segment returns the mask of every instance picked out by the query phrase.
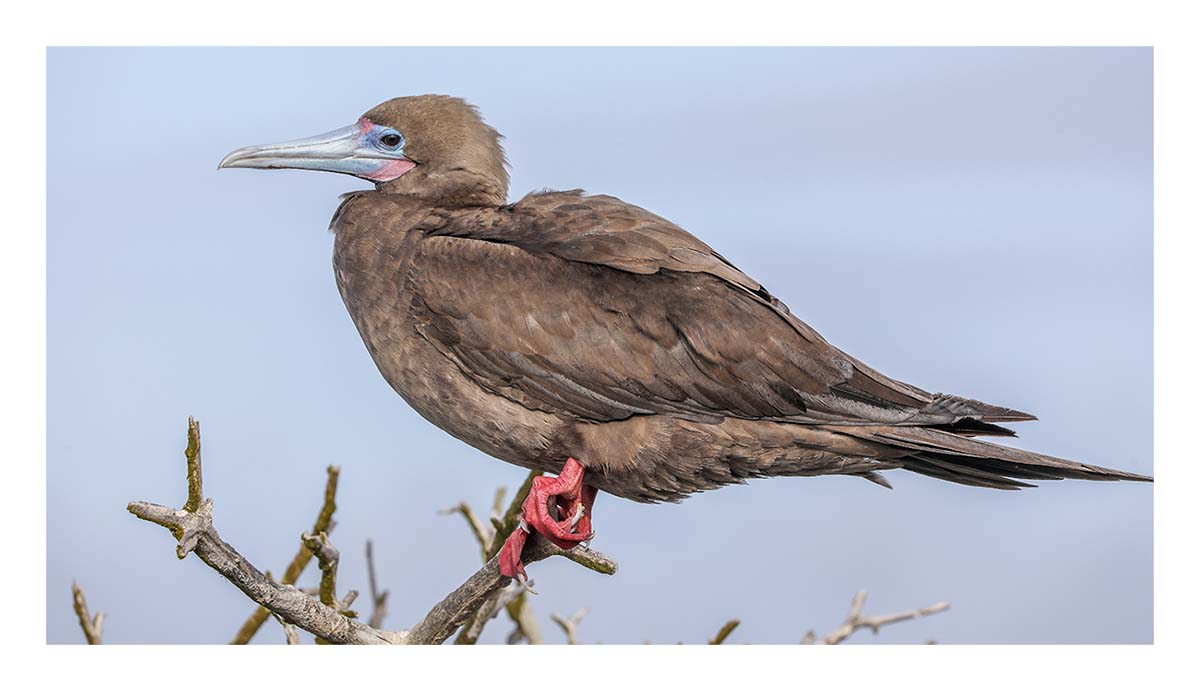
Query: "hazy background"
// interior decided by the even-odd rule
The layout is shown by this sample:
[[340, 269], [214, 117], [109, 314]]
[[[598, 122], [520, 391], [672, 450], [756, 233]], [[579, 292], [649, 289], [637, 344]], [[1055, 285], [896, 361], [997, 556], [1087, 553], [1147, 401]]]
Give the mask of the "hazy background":
[[[697, 234], [766, 286], [832, 342], [879, 369], [929, 390], [953, 392], [1034, 412], [1042, 421], [1021, 425], [1020, 446], [1146, 474], [1152, 468], [1152, 52], [1147, 49], [50, 49], [48, 56], [48, 640], [82, 642], [70, 604], [71, 578], [78, 578], [93, 609], [106, 611], [105, 642], [226, 642], [254, 606], [194, 556], [179, 563], [170, 534], [125, 513], [131, 499], [181, 505], [185, 492], [182, 452], [189, 413], [203, 422], [206, 484], [221, 535], [259, 567], [280, 574], [318, 510], [327, 463], [343, 466], [335, 540], [343, 555], [339, 586], [366, 590], [363, 541], [374, 538], [380, 579], [392, 590], [388, 628], [405, 628], [478, 567], [478, 552], [462, 520], [434, 513], [465, 498], [484, 512], [495, 487], [519, 482], [525, 472], [467, 447], [420, 419], [379, 377], [333, 285], [327, 227], [339, 193], [367, 186], [350, 177], [304, 172], [216, 171], [216, 164], [231, 148], [326, 132], [392, 96], [436, 92], [465, 96], [506, 136], [514, 199], [534, 188], [585, 188], [647, 207]], [[856, 589], [869, 589], [868, 612], [881, 613], [950, 600], [950, 612], [857, 637], [856, 642], [1143, 643], [1152, 641], [1152, 486], [1066, 481], [1016, 493], [964, 487], [896, 471], [891, 492], [857, 478], [777, 479], [700, 494], [679, 505], [642, 506], [603, 495], [597, 502], [595, 547], [619, 559], [621, 572], [606, 578], [559, 559], [530, 567], [540, 593], [532, 602], [549, 642], [562, 639], [547, 615], [592, 607], [579, 632], [587, 642], [703, 642], [732, 616], [744, 622], [729, 642], [794, 643], [811, 627], [823, 633], [839, 624]], [[499, 642], [512, 626], [498, 618], [483, 639]], [[256, 640], [283, 641], [272, 620]]]

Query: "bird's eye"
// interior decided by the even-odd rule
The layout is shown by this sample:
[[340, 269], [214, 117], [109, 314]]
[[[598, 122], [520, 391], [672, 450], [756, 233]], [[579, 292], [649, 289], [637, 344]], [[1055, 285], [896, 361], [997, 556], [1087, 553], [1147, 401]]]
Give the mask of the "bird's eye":
[[389, 132], [382, 135], [379, 140], [384, 146], [393, 149], [399, 146], [403, 142], [403, 138], [399, 133], [393, 132]]

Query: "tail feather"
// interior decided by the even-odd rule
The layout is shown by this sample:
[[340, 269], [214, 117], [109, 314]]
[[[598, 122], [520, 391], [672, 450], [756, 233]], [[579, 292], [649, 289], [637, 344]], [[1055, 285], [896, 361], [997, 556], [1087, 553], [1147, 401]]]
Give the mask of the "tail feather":
[[1015, 490], [1034, 486], [1019, 481], [1002, 478], [997, 480], [991, 480], [974, 476], [972, 474], [943, 468], [921, 460], [914, 459], [903, 464], [904, 469], [934, 478], [967, 485], [1006, 490]]
[[960, 418], [973, 418], [987, 422], [1016, 422], [1037, 420], [1036, 416], [1025, 412], [972, 399], [946, 394], [936, 394], [931, 402], [922, 409], [921, 413], [934, 414], [942, 413], [953, 415]]
[[909, 468], [914, 464], [921, 464], [923, 469], [927, 469], [932, 466], [957, 478], [966, 477], [975, 483], [1002, 489], [1017, 489], [1036, 486], [987, 470], [981, 469], [978, 465], [959, 463], [953, 461], [940, 459], [930, 454], [920, 454], [910, 463], [905, 463], [905, 467]]
[[890, 483], [880, 472], [870, 471], [859, 474], [859, 476], [872, 482], [888, 489], [894, 489]]
[[929, 425], [930, 428], [942, 430], [963, 436], [992, 436], [1017, 437], [1016, 432], [1008, 428], [973, 418], [962, 418], [950, 424], [938, 425]]
[[1063, 471], [1051, 472], [1044, 470], [1035, 469], [1031, 466], [1024, 466], [1009, 462], [990, 459], [979, 459], [972, 462], [979, 466], [992, 469], [1008, 477], [1035, 480], [1086, 479], [1106, 480], [1118, 478], [1081, 476]]
[[1149, 476], [1096, 466], [982, 441], [949, 431], [932, 428], [889, 426], [836, 426], [828, 429], [882, 446], [881, 456], [898, 462], [907, 470], [962, 484], [1007, 489], [1018, 489], [1035, 486], [1020, 480], [1057, 480], [1064, 479], [1153, 481]]

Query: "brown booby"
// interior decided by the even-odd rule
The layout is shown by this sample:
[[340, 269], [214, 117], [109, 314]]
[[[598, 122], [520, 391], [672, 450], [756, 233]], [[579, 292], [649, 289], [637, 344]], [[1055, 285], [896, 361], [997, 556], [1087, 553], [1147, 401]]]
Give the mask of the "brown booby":
[[1143, 476], [979, 441], [976, 436], [1014, 436], [1003, 424], [1036, 419], [1030, 414], [953, 395], [933, 394], [884, 375], [828, 343], [765, 288], [699, 239], [664, 218], [613, 197], [573, 191], [540, 191], [509, 204], [507, 164], [498, 133], [467, 102], [450, 96], [428, 95], [392, 99], [368, 111], [353, 125], [308, 139], [237, 149], [220, 162], [223, 168], [297, 168], [350, 174], [375, 183], [375, 190], [347, 193], [332, 219], [336, 283], [361, 337], [384, 378], [419, 414], [448, 433], [495, 458], [559, 476], [537, 478], [523, 509], [523, 522], [501, 550], [504, 575], [526, 578], [520, 556], [528, 531], [536, 530], [564, 549], [589, 539], [596, 490], [639, 502], [678, 501], [691, 493], [766, 476], [857, 475], [888, 487], [879, 470], [902, 469], [962, 484], [1002, 489], [1030, 487], [1023, 479], [1151, 480]]

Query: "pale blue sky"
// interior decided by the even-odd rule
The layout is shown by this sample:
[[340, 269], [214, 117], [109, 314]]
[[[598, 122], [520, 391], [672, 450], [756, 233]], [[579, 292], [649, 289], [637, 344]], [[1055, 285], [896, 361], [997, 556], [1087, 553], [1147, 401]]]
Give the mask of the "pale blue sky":
[[[467, 97], [506, 138], [515, 198], [536, 187], [584, 188], [642, 205], [688, 228], [765, 285], [832, 342], [885, 372], [930, 390], [952, 392], [1035, 412], [1042, 421], [1021, 425], [1020, 446], [1107, 466], [1152, 474], [1152, 52], [1142, 49], [51, 49], [48, 55], [48, 641], [81, 642], [68, 597], [72, 577], [80, 580], [94, 609], [107, 611], [106, 642], [225, 642], [252, 608], [249, 600], [193, 557], [179, 563], [169, 534], [124, 512], [128, 500], [182, 503], [184, 421], [195, 414], [204, 428], [206, 485], [222, 535], [259, 567], [280, 572], [318, 508], [327, 463], [343, 465], [335, 542], [343, 553], [340, 585], [366, 590], [362, 544], [373, 537], [381, 579], [393, 592], [388, 627], [405, 628], [477, 567], [478, 554], [461, 520], [434, 513], [465, 498], [483, 509], [496, 485], [517, 483], [525, 472], [470, 449], [417, 417], [379, 376], [336, 294], [326, 226], [341, 192], [366, 186], [353, 178], [306, 172], [216, 171], [216, 163], [232, 148], [326, 132], [392, 96], [436, 92]], [[787, 643], [838, 625], [855, 590], [870, 590], [869, 611], [884, 612], [950, 600], [952, 611], [857, 639], [863, 642], [1140, 643], [1152, 641], [1152, 486], [1064, 481], [1017, 493], [968, 488], [894, 471], [892, 492], [853, 478], [773, 479], [698, 495], [678, 505], [644, 506], [602, 495], [597, 504], [595, 546], [620, 560], [620, 574], [607, 579], [559, 559], [530, 567], [541, 594], [533, 601], [549, 640], [560, 640], [547, 615], [591, 607], [580, 636], [590, 642], [702, 642], [731, 616], [744, 622], [730, 642]], [[499, 641], [510, 627], [497, 620], [483, 640]], [[259, 640], [283, 641], [273, 622]]]

